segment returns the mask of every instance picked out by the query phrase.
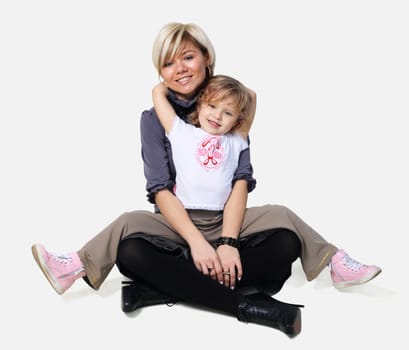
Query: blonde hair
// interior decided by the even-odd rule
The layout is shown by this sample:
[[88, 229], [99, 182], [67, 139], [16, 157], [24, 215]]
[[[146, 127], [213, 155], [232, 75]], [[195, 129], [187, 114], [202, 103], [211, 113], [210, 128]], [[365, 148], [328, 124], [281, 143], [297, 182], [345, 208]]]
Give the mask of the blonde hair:
[[152, 59], [155, 67], [159, 75], [160, 75], [161, 70], [167, 61], [171, 60], [183, 47], [180, 46], [189, 42], [196, 46], [209, 60], [208, 72], [209, 76], [213, 75], [215, 63], [215, 52], [211, 42], [204, 31], [198, 25], [191, 23], [186, 24], [173, 22], [162, 27], [154, 41], [152, 53]]
[[233, 98], [239, 113], [237, 124], [229, 131], [233, 131], [239, 127], [247, 118], [252, 102], [252, 98], [247, 88], [239, 81], [229, 76], [220, 74], [211, 77], [199, 96], [196, 109], [194, 112], [189, 115], [189, 123], [197, 127], [200, 127], [199, 118], [199, 112], [201, 104], [215, 102], [229, 98]]

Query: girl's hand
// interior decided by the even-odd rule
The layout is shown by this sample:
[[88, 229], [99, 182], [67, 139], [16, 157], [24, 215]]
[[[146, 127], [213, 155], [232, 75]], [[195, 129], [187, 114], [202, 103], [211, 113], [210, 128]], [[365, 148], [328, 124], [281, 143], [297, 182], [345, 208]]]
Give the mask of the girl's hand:
[[167, 96], [169, 91], [165, 83], [163, 81], [155, 86], [154, 87], [152, 91], [155, 94], [157, 94], [161, 96]]
[[220, 245], [216, 251], [221, 263], [222, 268], [223, 282], [226, 287], [230, 287], [233, 290], [236, 286], [236, 282], [241, 280], [243, 274], [240, 256], [239, 251], [237, 248], [227, 245]]

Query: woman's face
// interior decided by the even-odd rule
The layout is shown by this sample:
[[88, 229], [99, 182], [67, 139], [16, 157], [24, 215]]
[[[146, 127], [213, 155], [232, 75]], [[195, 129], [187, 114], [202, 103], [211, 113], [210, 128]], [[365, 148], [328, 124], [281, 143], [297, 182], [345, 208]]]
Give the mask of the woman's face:
[[181, 45], [181, 48], [171, 60], [165, 63], [160, 72], [161, 75], [168, 88], [174, 91], [179, 98], [187, 100], [194, 96], [199, 88], [203, 83], [206, 77], [206, 68], [208, 65], [208, 58], [204, 56], [204, 55], [200, 49], [192, 43], [188, 42]]

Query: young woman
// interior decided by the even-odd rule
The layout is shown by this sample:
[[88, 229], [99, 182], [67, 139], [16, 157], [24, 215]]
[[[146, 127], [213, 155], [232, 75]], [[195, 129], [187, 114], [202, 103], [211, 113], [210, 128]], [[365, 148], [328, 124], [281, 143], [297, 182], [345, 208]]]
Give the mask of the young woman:
[[[64, 293], [81, 276], [93, 289], [99, 289], [116, 262], [123, 275], [143, 281], [167, 294], [193, 304], [203, 305], [236, 316], [239, 320], [264, 324], [281, 330], [291, 337], [300, 332], [300, 313], [298, 307], [281, 303], [264, 294], [243, 295], [238, 287], [256, 286], [258, 290], [273, 288], [278, 291], [291, 273], [292, 263], [299, 257], [308, 280], [314, 279], [325, 267], [329, 265], [334, 285], [340, 287], [367, 282], [381, 272], [380, 267], [364, 265], [351, 258], [343, 251], [328, 242], [288, 208], [278, 205], [268, 205], [250, 208], [245, 207], [247, 194], [255, 188], [248, 147], [240, 153], [238, 166], [232, 180], [232, 190], [223, 211], [185, 209], [173, 192], [176, 176], [169, 142], [153, 108], [142, 113], [141, 122], [142, 151], [149, 201], [155, 204], [155, 212], [137, 211], [125, 213], [119, 217], [77, 251], [64, 255], [49, 253], [42, 244], [33, 244], [32, 251], [35, 259], [50, 283], [59, 294]], [[211, 43], [201, 28], [193, 24], [170, 23], [163, 27], [156, 38], [153, 49], [153, 58], [155, 66], [169, 90], [168, 98], [179, 117], [184, 119], [194, 110], [198, 95], [214, 71], [215, 55]], [[220, 276], [226, 284], [237, 289], [227, 288], [219, 283], [220, 275], [223, 271], [231, 273]], [[236, 275], [243, 275], [239, 283]]]

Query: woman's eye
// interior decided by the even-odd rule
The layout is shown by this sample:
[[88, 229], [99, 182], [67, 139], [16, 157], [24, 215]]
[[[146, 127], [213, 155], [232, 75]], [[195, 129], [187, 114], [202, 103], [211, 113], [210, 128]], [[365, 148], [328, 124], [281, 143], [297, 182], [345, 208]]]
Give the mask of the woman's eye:
[[168, 62], [164, 63], [163, 67], [166, 68], [166, 67], [170, 67], [173, 63], [171, 62]]
[[195, 57], [192, 55], [187, 55], [189, 56], [185, 56], [185, 60], [191, 60]]
[[208, 106], [211, 108], [215, 108], [215, 105], [214, 104], [210, 104], [209, 102]]

